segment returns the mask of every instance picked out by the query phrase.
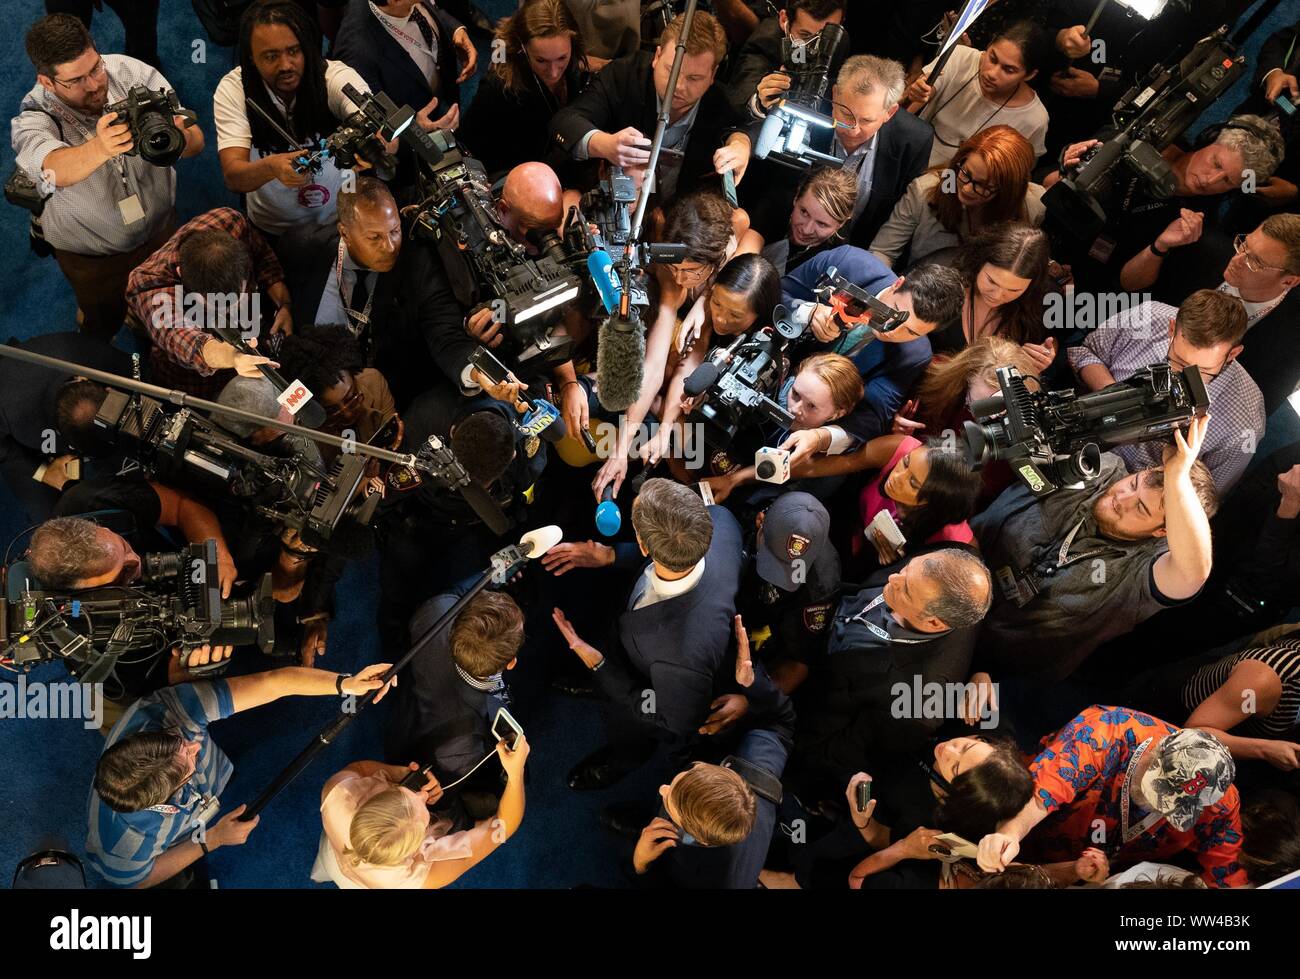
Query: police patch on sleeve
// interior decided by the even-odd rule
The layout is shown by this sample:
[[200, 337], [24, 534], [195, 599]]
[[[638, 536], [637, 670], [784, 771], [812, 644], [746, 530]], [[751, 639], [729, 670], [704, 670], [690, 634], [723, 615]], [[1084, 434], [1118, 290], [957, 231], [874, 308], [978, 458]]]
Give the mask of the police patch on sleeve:
[[814, 605], [806, 606], [803, 611], [803, 623], [808, 632], [819, 633], [825, 630], [830, 621], [833, 602], [827, 602]]

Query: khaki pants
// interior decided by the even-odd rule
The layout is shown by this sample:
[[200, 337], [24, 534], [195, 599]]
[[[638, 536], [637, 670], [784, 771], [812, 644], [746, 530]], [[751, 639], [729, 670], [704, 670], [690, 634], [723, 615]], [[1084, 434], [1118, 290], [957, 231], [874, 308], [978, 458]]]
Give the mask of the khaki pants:
[[72, 288], [83, 317], [80, 327], [81, 332], [111, 341], [124, 321], [126, 310], [125, 290], [130, 273], [163, 245], [176, 229], [176, 217], [173, 213], [154, 237], [130, 252], [104, 256], [91, 256], [55, 249], [54, 254], [59, 266]]

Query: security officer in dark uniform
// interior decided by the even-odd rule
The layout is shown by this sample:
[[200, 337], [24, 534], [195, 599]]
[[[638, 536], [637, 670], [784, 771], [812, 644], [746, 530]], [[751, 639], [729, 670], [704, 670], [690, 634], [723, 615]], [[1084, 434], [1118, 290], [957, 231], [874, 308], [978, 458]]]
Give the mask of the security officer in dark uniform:
[[737, 599], [738, 610], [756, 648], [777, 685], [788, 694], [805, 679], [810, 668], [824, 658], [826, 641], [841, 583], [840, 559], [828, 538], [830, 519], [825, 507], [809, 493], [795, 492], [781, 495], [755, 517], [755, 532], [747, 539], [745, 572]]
[[[380, 639], [390, 653], [405, 651], [409, 642], [407, 623], [419, 602], [483, 571], [500, 542], [461, 494], [406, 466], [393, 466], [384, 475], [384, 499], [374, 521], [381, 555]], [[479, 483], [514, 524], [525, 521], [548, 455], [542, 438], [524, 432], [517, 423], [520, 417], [512, 406], [485, 395], [467, 399], [448, 384], [441, 384], [417, 397], [403, 415], [405, 429], [401, 452], [416, 452], [434, 434], [448, 444], [475, 483]]]

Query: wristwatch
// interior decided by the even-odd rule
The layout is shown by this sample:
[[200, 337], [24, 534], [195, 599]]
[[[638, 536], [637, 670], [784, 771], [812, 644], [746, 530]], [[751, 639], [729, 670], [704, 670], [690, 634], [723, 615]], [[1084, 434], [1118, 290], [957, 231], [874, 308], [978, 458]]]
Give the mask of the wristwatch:
[[349, 678], [354, 674], [348, 673], [341, 673], [336, 675], [336, 689], [339, 696], [345, 696], [343, 689], [343, 683], [345, 679]]

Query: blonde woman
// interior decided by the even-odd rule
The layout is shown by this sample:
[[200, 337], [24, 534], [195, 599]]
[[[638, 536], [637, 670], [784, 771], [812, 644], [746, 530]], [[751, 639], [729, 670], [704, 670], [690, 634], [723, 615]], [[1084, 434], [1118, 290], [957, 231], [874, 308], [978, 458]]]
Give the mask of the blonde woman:
[[442, 788], [431, 775], [418, 793], [399, 785], [418, 766], [414, 763], [406, 768], [369, 761], [355, 762], [330, 778], [322, 789], [321, 811], [323, 831], [311, 879], [319, 882], [332, 881], [342, 889], [402, 889], [439, 888], [450, 884], [493, 852], [517, 830], [523, 819], [525, 804], [523, 777], [530, 746], [521, 734], [513, 751], [506, 748], [504, 740], [497, 745], [497, 753], [508, 780], [495, 816], [480, 821], [471, 829], [452, 833], [449, 818], [431, 816], [428, 806], [442, 797]]

